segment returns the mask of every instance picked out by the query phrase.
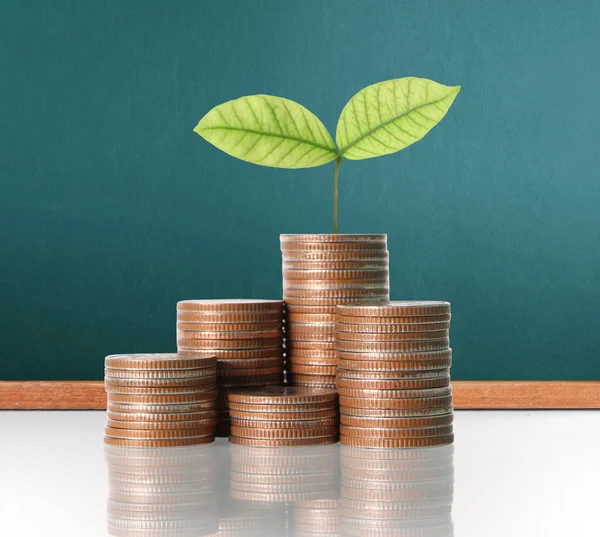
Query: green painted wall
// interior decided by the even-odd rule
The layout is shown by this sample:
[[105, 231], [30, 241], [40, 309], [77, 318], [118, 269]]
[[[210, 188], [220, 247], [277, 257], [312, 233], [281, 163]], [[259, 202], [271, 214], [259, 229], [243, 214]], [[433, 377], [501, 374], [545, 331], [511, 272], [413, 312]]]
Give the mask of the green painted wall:
[[591, 379], [600, 377], [599, 343], [600, 327], [600, 4], [595, 0], [326, 0], [178, 0], [2, 0], [0, 14], [0, 379], [102, 379], [103, 356], [110, 353], [175, 350], [175, 301], [188, 297], [281, 297], [279, 232], [331, 232], [333, 164], [310, 170], [290, 171], [255, 167], [222, 154], [191, 132], [197, 121], [211, 106], [242, 95], [263, 92], [295, 99], [314, 111], [333, 132], [339, 112], [350, 96], [368, 84], [395, 77], [420, 76], [464, 87], [448, 116], [423, 141], [395, 156], [342, 164], [340, 180], [340, 224], [342, 232], [388, 232], [393, 298], [447, 299], [453, 303], [454, 378], [459, 379]]

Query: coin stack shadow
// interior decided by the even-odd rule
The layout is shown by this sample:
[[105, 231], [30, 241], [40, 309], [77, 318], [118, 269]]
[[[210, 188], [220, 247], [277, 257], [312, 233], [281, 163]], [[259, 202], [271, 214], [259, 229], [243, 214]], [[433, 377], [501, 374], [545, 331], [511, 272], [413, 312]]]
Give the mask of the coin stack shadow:
[[286, 379], [289, 384], [301, 386], [334, 387], [337, 362], [335, 343], [335, 306], [340, 304], [389, 301], [389, 258], [386, 235], [322, 235], [310, 234], [306, 235], [281, 235], [283, 294], [286, 307], [285, 343], [286, 349]]
[[325, 389], [284, 386], [233, 392], [229, 394], [229, 405], [231, 417], [231, 426], [230, 443], [251, 446], [300, 446], [337, 443], [339, 428], [337, 394], [334, 389]]
[[233, 389], [245, 387], [280, 385], [283, 380], [283, 302], [275, 300], [188, 300], [177, 302], [177, 341], [179, 355], [192, 356], [197, 353], [208, 352], [217, 356], [217, 375], [219, 422], [217, 429], [217, 436], [228, 436], [230, 427], [227, 394]]
[[405, 537], [452, 537], [454, 533], [452, 518], [453, 489], [454, 483], [453, 446], [449, 445], [437, 447], [408, 450], [381, 450], [357, 448], [342, 445], [341, 453], [340, 529], [342, 535], [382, 537], [401, 535]]
[[167, 447], [209, 443], [214, 441], [217, 421], [216, 402], [216, 358], [207, 354], [185, 357], [175, 354], [130, 354], [108, 356], [105, 360], [105, 388], [108, 394], [107, 413], [107, 426], [105, 430], [105, 443], [118, 446], [141, 447]]
[[197, 537], [214, 534], [218, 528], [216, 497], [214, 489], [216, 467], [214, 459], [215, 450], [213, 445], [155, 449], [144, 449], [110, 446], [106, 445], [105, 457], [108, 464], [109, 496], [107, 503], [108, 534], [120, 537], [138, 536], [143, 537]]
[[451, 352], [449, 344], [450, 304], [446, 302], [407, 302], [371, 305], [337, 306], [336, 343], [339, 355], [337, 379], [340, 407], [340, 439], [343, 444], [367, 448], [415, 448], [453, 443], [453, 413], [450, 380]]

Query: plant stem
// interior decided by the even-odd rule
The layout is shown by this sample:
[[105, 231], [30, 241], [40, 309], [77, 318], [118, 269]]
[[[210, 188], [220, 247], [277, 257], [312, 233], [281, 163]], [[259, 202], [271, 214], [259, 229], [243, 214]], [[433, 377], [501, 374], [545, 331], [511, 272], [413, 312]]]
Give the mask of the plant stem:
[[338, 182], [339, 168], [343, 158], [340, 154], [335, 162], [334, 181], [334, 234], [338, 234]]

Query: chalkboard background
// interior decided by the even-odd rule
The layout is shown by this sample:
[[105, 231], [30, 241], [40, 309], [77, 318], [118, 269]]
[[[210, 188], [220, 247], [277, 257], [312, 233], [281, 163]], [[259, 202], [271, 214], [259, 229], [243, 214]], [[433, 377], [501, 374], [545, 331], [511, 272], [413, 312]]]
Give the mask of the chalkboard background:
[[332, 232], [332, 166], [294, 171], [255, 167], [219, 152], [191, 131], [203, 114], [218, 103], [247, 94], [266, 93], [297, 100], [318, 115], [333, 133], [340, 109], [354, 93], [370, 83], [403, 76], [422, 76], [463, 88], [448, 116], [421, 142], [394, 156], [342, 164], [340, 178], [340, 231], [345, 232], [388, 232], [393, 299], [450, 299], [453, 309], [454, 379], [591, 379], [599, 377], [600, 291], [600, 3], [594, 0], [417, 0], [251, 0], [176, 1], [152, 0], [4, 0], [0, 9], [0, 377], [4, 379], [102, 379], [103, 357], [109, 353], [175, 350], [175, 301], [186, 298], [281, 297], [279, 233]]

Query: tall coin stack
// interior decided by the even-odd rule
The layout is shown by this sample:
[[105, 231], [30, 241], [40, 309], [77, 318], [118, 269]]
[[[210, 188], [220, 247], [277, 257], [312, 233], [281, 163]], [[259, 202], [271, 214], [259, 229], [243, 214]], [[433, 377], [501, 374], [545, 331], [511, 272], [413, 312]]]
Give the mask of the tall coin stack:
[[408, 302], [382, 304], [343, 306], [337, 307], [336, 341], [339, 357], [337, 380], [340, 405], [340, 441], [344, 444], [367, 448], [407, 448], [443, 445], [453, 443], [453, 412], [450, 382], [451, 350], [449, 346], [450, 304], [446, 302]]
[[288, 383], [300, 386], [335, 387], [337, 356], [335, 344], [335, 308], [337, 304], [389, 301], [389, 258], [386, 235], [320, 235], [310, 234], [306, 235], [281, 235], [283, 282], [283, 294], [287, 312], [286, 327], [286, 369]]
[[217, 377], [219, 417], [217, 436], [228, 436], [230, 426], [227, 395], [234, 388], [277, 385], [282, 384], [283, 370], [283, 302], [276, 300], [227, 299], [223, 300], [188, 300], [177, 302], [177, 341], [179, 354], [186, 356], [209, 352], [217, 356]]
[[105, 443], [117, 446], [142, 447], [167, 447], [209, 443], [214, 440], [217, 421], [216, 402], [216, 357], [204, 354], [186, 358], [176, 354], [129, 354], [108, 356], [105, 360], [105, 388], [108, 394], [107, 415], [107, 426], [105, 430]]
[[191, 446], [178, 448], [144, 449], [111, 446], [106, 445], [105, 456], [108, 464], [109, 494], [107, 509], [108, 533], [117, 537], [144, 536], [197, 537], [214, 534], [218, 528], [217, 508], [215, 492], [215, 451], [213, 446]]
[[337, 405], [337, 392], [333, 389], [316, 389], [280, 386], [261, 389], [235, 392], [229, 394], [229, 404], [231, 415], [231, 428], [230, 443], [251, 446], [295, 446], [337, 443], [339, 425]]
[[452, 537], [454, 533], [451, 511], [453, 499], [454, 483], [453, 446], [448, 445], [432, 448], [405, 450], [379, 450], [358, 448], [347, 446], [341, 446], [341, 476], [340, 523], [342, 535], [357, 536], [386, 537], [399, 534], [404, 537]]

